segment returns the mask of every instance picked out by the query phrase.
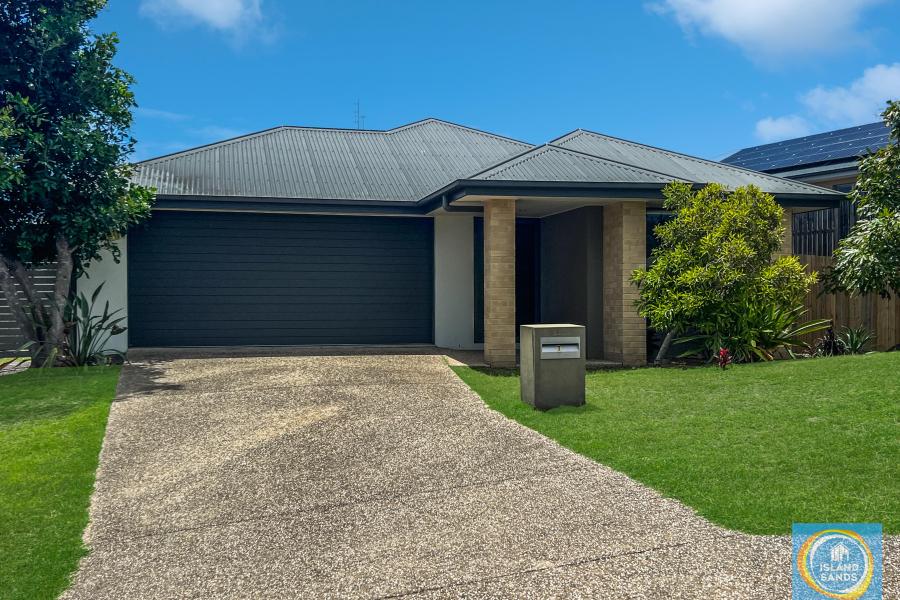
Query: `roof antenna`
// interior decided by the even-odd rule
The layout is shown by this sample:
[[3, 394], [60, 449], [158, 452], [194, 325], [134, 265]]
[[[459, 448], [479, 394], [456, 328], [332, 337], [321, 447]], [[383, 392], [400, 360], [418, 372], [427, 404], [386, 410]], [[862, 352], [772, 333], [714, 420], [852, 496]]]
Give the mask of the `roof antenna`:
[[361, 114], [360, 102], [357, 98], [355, 105], [355, 113], [356, 129], [364, 129], [365, 119], [365, 115]]

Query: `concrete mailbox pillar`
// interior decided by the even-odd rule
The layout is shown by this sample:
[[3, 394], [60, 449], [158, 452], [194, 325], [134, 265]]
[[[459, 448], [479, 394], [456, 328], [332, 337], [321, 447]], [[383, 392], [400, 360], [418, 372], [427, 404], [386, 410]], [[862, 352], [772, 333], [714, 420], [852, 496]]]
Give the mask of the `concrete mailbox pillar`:
[[547, 409], [564, 405], [580, 406], [585, 403], [585, 326], [562, 324], [540, 324], [536, 325], [521, 325], [520, 330], [520, 369], [521, 397], [524, 402], [538, 409]]

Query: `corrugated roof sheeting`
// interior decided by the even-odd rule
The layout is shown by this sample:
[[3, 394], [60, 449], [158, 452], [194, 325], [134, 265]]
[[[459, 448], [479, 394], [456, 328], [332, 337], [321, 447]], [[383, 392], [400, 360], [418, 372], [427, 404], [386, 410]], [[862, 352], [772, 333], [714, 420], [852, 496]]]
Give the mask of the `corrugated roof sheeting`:
[[434, 119], [430, 119], [387, 131], [348, 130], [281, 127], [139, 163], [135, 182], [157, 188], [158, 194], [176, 196], [273, 198], [325, 200], [400, 201], [415, 202], [459, 179], [537, 182], [618, 183], [664, 183], [675, 180], [703, 183], [717, 182], [733, 188], [753, 183], [771, 194], [830, 194], [826, 189], [581, 130], [576, 131], [540, 147]]
[[514, 181], [571, 182], [633, 183], [669, 183], [672, 178], [638, 168], [552, 146], [541, 146], [473, 177], [475, 179]]
[[161, 195], [177, 195], [404, 201], [414, 202], [441, 186], [502, 161], [531, 147], [527, 144], [436, 120], [428, 120], [389, 131], [337, 130], [283, 127], [140, 163], [135, 179], [137, 183], [155, 187]]
[[769, 193], [778, 194], [827, 194], [832, 193], [822, 188], [731, 166], [635, 143], [587, 131], [579, 130], [552, 142], [554, 145], [619, 162], [637, 166], [677, 179], [681, 179], [701, 184], [712, 183], [719, 183], [731, 188], [752, 184]]
[[801, 166], [848, 161], [885, 146], [889, 143], [889, 129], [884, 123], [880, 122], [848, 128], [746, 148], [726, 158], [722, 162], [733, 165], [761, 171], [773, 171]]

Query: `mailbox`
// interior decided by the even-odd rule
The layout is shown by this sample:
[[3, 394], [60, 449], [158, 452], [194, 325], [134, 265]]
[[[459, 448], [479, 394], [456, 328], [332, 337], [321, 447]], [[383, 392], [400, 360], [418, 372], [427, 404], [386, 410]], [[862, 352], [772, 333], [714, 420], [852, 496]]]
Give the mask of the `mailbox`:
[[585, 326], [562, 324], [542, 324], [540, 325], [521, 325], [520, 330], [520, 369], [521, 397], [524, 402], [538, 409], [547, 409], [564, 405], [582, 405], [585, 401]]

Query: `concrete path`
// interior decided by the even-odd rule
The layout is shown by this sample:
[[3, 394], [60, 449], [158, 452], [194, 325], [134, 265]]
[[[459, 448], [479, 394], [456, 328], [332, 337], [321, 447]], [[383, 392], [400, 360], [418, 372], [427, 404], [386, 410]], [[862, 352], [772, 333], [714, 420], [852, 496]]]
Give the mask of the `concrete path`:
[[781, 598], [790, 596], [790, 548], [787, 539], [742, 536], [713, 526], [679, 503], [664, 498], [623, 475], [574, 454], [490, 410], [450, 370], [441, 356], [244, 357], [150, 361], [125, 367], [111, 415], [85, 538], [91, 549], [65, 599], [168, 598], [423, 597]]

